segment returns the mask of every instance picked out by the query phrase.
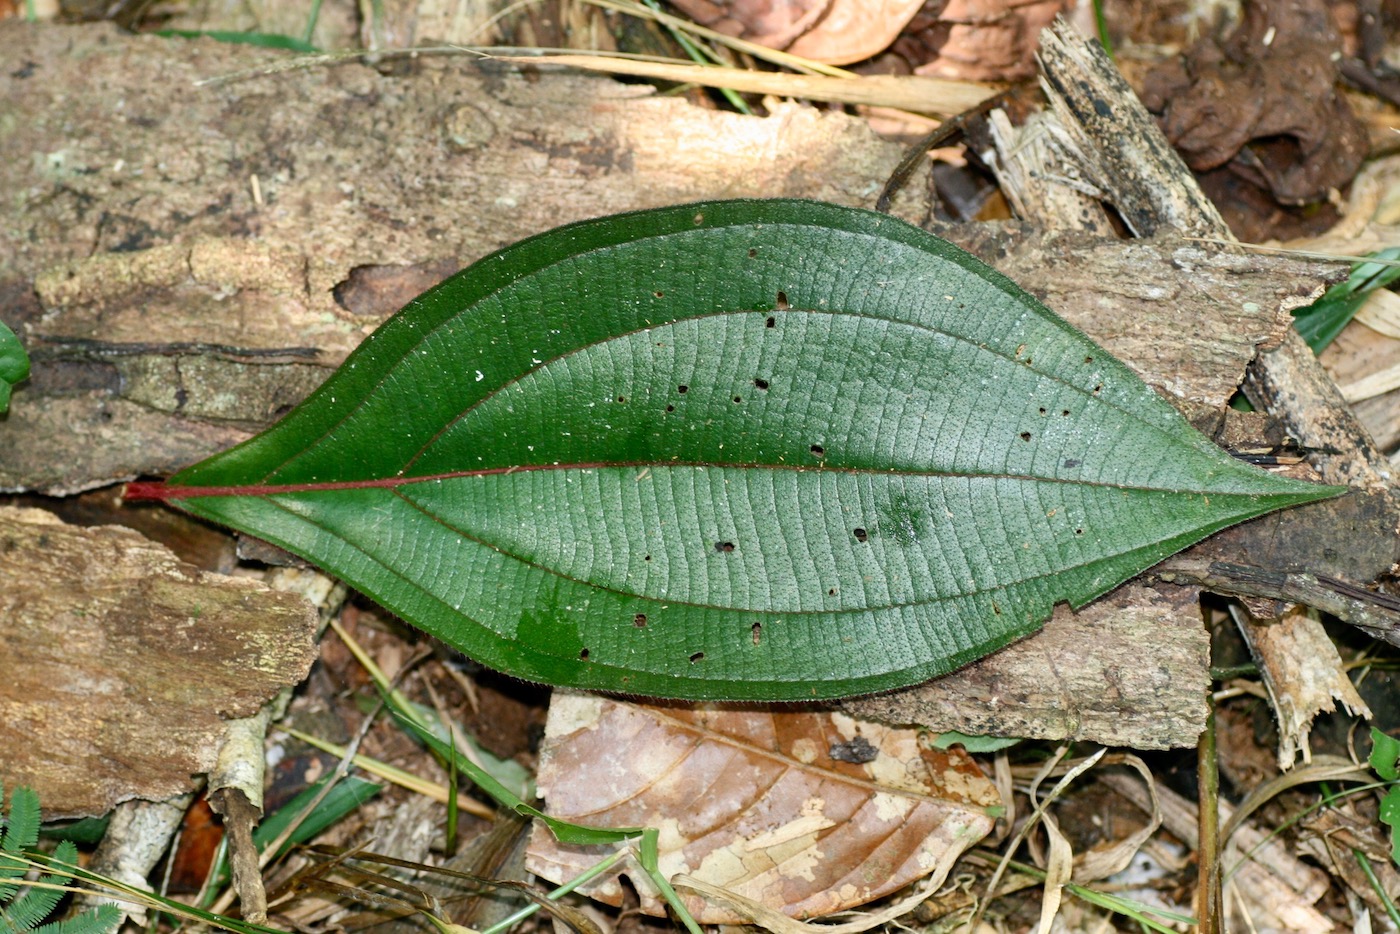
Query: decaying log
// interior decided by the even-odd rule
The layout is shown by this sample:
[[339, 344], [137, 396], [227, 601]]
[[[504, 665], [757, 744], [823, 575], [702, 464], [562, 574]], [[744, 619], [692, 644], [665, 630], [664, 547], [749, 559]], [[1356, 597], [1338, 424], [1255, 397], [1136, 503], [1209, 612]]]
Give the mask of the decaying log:
[[[286, 59], [283, 55], [245, 46], [123, 35], [108, 25], [30, 26], [11, 19], [0, 24], [0, 62], [33, 62], [33, 67], [0, 69], [0, 114], [9, 126], [0, 144], [0, 189], [20, 194], [18, 212], [0, 227], [0, 308], [32, 353], [33, 377], [17, 390], [8, 421], [0, 421], [0, 488], [67, 494], [143, 474], [165, 474], [246, 437], [304, 397], [382, 320], [424, 288], [495, 249], [566, 222], [629, 210], [711, 198], [804, 196], [853, 206], [870, 203], [900, 152], [854, 117], [776, 102], [766, 120], [705, 110], [637, 85], [562, 73], [529, 74], [464, 57], [420, 59], [405, 76], [387, 76], [356, 62], [197, 88], [195, 82]], [[894, 208], [917, 223], [928, 206], [917, 181]]]

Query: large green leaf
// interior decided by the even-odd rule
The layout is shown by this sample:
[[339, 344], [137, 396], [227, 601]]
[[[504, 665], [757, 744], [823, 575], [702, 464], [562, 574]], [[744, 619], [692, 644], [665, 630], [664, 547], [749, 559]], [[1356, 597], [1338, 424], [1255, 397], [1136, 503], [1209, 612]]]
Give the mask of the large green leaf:
[[495, 253], [419, 297], [375, 332], [309, 400], [261, 436], [132, 495], [175, 499], [188, 511], [271, 541], [335, 573], [411, 622], [487, 664], [528, 680], [669, 697], [785, 700], [846, 695], [908, 685], [952, 670], [1038, 628], [1058, 600], [1079, 606], [1212, 531], [1275, 508], [1331, 496], [1338, 490], [1289, 481], [1236, 462], [1195, 431], [1131, 372], [1008, 280], [950, 244], [887, 216], [804, 201], [733, 201], [633, 213], [564, 227]]

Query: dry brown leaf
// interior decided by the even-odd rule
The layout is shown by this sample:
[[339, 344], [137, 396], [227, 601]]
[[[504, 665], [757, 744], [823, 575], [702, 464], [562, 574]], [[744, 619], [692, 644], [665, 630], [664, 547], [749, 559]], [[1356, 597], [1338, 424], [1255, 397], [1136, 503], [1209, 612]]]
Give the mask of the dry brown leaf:
[[[660, 868], [667, 878], [682, 873], [793, 917], [819, 917], [866, 903], [929, 875], [940, 881], [960, 853], [990, 832], [1001, 797], [964, 751], [931, 749], [917, 731], [868, 723], [837, 712], [634, 705], [586, 695], [556, 694], [551, 706], [538, 782], [552, 817], [598, 826], [654, 826], [660, 830]], [[527, 855], [530, 871], [559, 883], [599, 862], [607, 848], [563, 846], [538, 827]], [[689, 906], [702, 923], [737, 923], [745, 919], [735, 910], [694, 898]], [[664, 906], [645, 875], [632, 874], [645, 912], [662, 915]], [[582, 890], [603, 902], [620, 904], [623, 889], [614, 877]]]
[[672, 0], [672, 4], [701, 24], [722, 33], [828, 64], [842, 65], [863, 60], [886, 50], [924, 4], [924, 0]]
[[1036, 934], [1049, 934], [1061, 903], [1064, 884], [1070, 881], [1073, 864], [1073, 853], [1070, 843], [1058, 826], [1058, 822], [1052, 813], [1047, 812], [1043, 815], [1041, 823], [1047, 835], [1048, 845], [1044, 868], [1046, 872], [1039, 923]]
[[789, 53], [834, 65], [846, 65], [872, 57], [887, 49], [924, 5], [923, 0], [832, 0], [827, 12], [808, 30], [794, 40], [786, 49]]
[[1135, 755], [1125, 754], [1122, 763], [1137, 771], [1144, 781], [1150, 807], [1148, 824], [1121, 839], [1100, 841], [1075, 858], [1073, 881], [1080, 885], [1107, 878], [1127, 868], [1136, 854], [1162, 824], [1162, 811], [1153, 774], [1146, 764]]
[[1074, 7], [1064, 0], [930, 0], [910, 22], [890, 50], [913, 67], [916, 74], [978, 81], [1014, 81], [1029, 78], [1036, 73], [1035, 57], [1042, 29], [1049, 27], [1057, 16]]

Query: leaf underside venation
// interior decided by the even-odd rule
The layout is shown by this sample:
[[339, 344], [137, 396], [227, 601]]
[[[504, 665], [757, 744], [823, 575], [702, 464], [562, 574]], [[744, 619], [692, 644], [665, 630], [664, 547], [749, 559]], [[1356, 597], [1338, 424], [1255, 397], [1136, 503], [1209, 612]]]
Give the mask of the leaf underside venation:
[[1335, 494], [1238, 463], [1195, 431], [1126, 367], [999, 274], [937, 237], [885, 216], [813, 202], [736, 200], [622, 215], [557, 229], [493, 254], [420, 296], [374, 333], [312, 397], [267, 432], [172, 477], [163, 494], [193, 513], [271, 541], [343, 578], [404, 618], [488, 665], [528, 680], [665, 697], [788, 700], [841, 696], [904, 686], [950, 671], [1038, 628], [1059, 600], [1079, 606], [1210, 532], [1270, 510]]

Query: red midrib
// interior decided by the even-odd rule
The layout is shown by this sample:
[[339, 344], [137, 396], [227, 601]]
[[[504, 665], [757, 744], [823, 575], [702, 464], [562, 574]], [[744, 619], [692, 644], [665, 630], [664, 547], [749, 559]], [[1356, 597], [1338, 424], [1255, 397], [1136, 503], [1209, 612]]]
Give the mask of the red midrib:
[[123, 501], [164, 501], [201, 497], [269, 496], [294, 493], [367, 489], [394, 489], [404, 486], [447, 479], [496, 475], [542, 470], [579, 469], [597, 469], [635, 466], [639, 468], [653, 465], [599, 462], [585, 463], [524, 465], [457, 471], [422, 476], [399, 476], [362, 480], [300, 483], [296, 484], [258, 484], [215, 486], [193, 486], [171, 485], [161, 481], [138, 481], [125, 484]]

